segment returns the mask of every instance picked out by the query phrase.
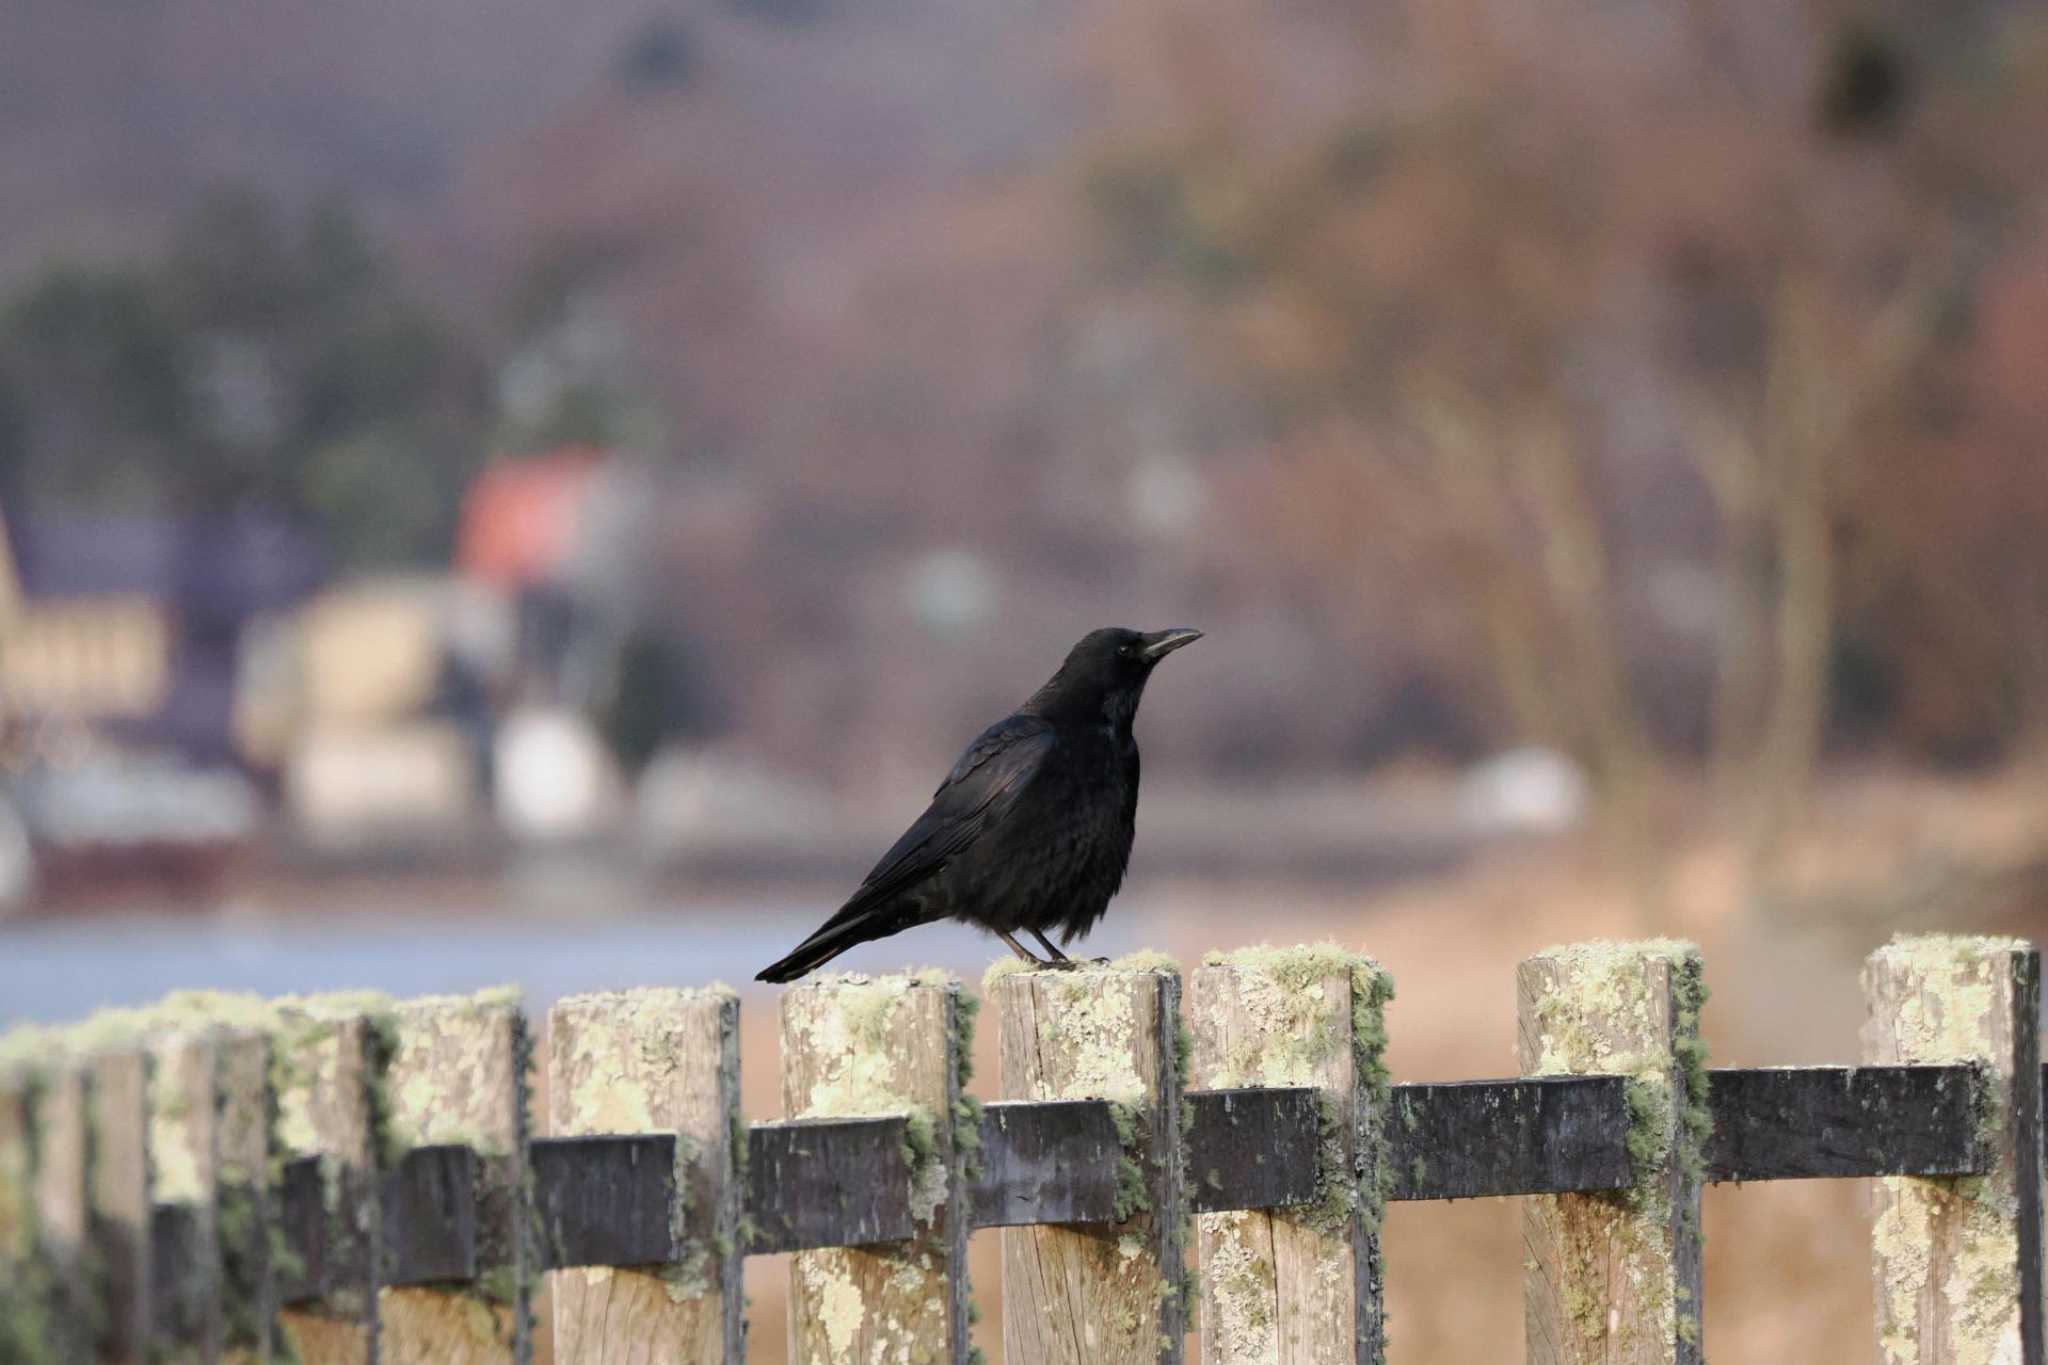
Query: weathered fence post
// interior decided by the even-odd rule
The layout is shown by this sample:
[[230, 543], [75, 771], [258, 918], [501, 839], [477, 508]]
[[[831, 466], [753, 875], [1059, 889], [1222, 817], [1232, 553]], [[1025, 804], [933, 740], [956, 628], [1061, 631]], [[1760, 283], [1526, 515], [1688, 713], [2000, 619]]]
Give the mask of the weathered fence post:
[[245, 1015], [217, 1038], [214, 1076], [217, 1089], [214, 1134], [213, 1224], [219, 1250], [222, 1361], [227, 1365], [258, 1365], [270, 1359], [277, 1328], [277, 1278], [273, 1258], [273, 1230], [280, 1210], [272, 1177], [276, 1137], [272, 1113], [271, 1038], [262, 1028], [269, 1015], [268, 1006], [244, 997]]
[[[386, 1365], [514, 1365], [523, 1359], [529, 1337], [531, 1252], [525, 1171], [528, 1041], [516, 987], [462, 997], [435, 997], [404, 1001], [396, 1009], [394, 1050], [387, 1076], [394, 1164], [415, 1147], [455, 1144], [473, 1150], [478, 1162], [471, 1189], [451, 1193], [472, 1200], [474, 1242], [473, 1285], [456, 1287], [387, 1283], [379, 1290], [379, 1359]], [[442, 1228], [386, 1227], [383, 1241], [387, 1266], [425, 1276], [435, 1267], [410, 1267], [407, 1253], [441, 1239]]]
[[51, 1329], [46, 1267], [39, 1258], [35, 1216], [34, 1076], [30, 1066], [7, 1055], [5, 1045], [0, 1045], [0, 1360], [34, 1360], [36, 1353], [48, 1350]]
[[738, 1003], [730, 989], [702, 990], [661, 989], [570, 997], [551, 1009], [548, 1057], [552, 1135], [676, 1133], [676, 1220], [715, 1228], [713, 1246], [687, 1248], [685, 1261], [672, 1267], [568, 1269], [551, 1273], [554, 1348], [557, 1365], [618, 1365], [654, 1361], [688, 1361], [711, 1365], [739, 1365], [743, 1349], [739, 1176]]
[[1633, 1188], [1609, 1193], [1538, 1195], [1523, 1200], [1525, 1240], [1529, 1257], [1525, 1281], [1527, 1349], [1530, 1365], [1697, 1365], [1702, 1359], [1700, 1193], [1708, 1115], [1704, 1050], [1697, 1027], [1705, 992], [1698, 950], [1688, 943], [1659, 940], [1635, 943], [1589, 943], [1552, 948], [1522, 962], [1518, 975], [1518, 1035], [1523, 1075], [1602, 1073], [1626, 1074]]
[[1890, 1365], [1955, 1365], [1976, 1361], [2036, 1365], [2044, 1361], [2039, 1034], [2039, 953], [2020, 939], [1934, 936], [1898, 939], [1869, 956], [1864, 979], [1868, 1013], [1864, 1034], [1864, 1060], [1874, 1063], [1970, 1063], [1982, 1067], [1988, 1086], [1978, 1142], [1985, 1162], [1981, 1175], [1954, 1178], [1884, 1177], [1875, 1185], [1873, 1255], [1879, 1357]]
[[1005, 964], [988, 978], [999, 1017], [1000, 1087], [1005, 1100], [1107, 1099], [1115, 1108], [1127, 1160], [1120, 1221], [1112, 1225], [1013, 1227], [1002, 1231], [1005, 1359], [1043, 1365], [1133, 1365], [1144, 1360], [1173, 1365], [1183, 1357], [1186, 1326], [1181, 1104], [1185, 1042], [1179, 1019], [1180, 980], [1172, 963], [1154, 954], [1062, 971], [1019, 971]]
[[325, 1237], [320, 1266], [290, 1267], [301, 1280], [311, 1271], [317, 1282], [297, 1285], [300, 1293], [318, 1296], [285, 1303], [278, 1316], [288, 1345], [306, 1365], [357, 1365], [375, 1358], [375, 1277], [378, 1249], [378, 1182], [385, 1165], [385, 1069], [391, 1052], [392, 1006], [387, 998], [369, 993], [346, 993], [279, 1002], [272, 1053], [279, 1145], [284, 1159], [319, 1157], [324, 1191]]
[[801, 1250], [794, 1255], [790, 1304], [791, 1358], [800, 1365], [829, 1365], [848, 1360], [966, 1361], [968, 1353], [969, 1305], [966, 1266], [965, 1150], [955, 1123], [961, 1113], [975, 1003], [950, 976], [931, 972], [902, 976], [827, 975], [792, 986], [782, 996], [782, 1088], [785, 1113], [792, 1119], [849, 1118], [901, 1113], [911, 1117], [913, 1238], [897, 1243]]
[[37, 1254], [45, 1279], [42, 1287], [53, 1353], [63, 1360], [87, 1360], [95, 1349], [106, 1310], [103, 1285], [90, 1246], [88, 1080], [59, 1038], [45, 1032], [32, 1086], [35, 1162], [32, 1206], [37, 1225]]
[[139, 1043], [125, 1042], [89, 1053], [85, 1063], [88, 1076], [90, 1239], [105, 1286], [107, 1310], [101, 1341], [101, 1359], [121, 1365], [144, 1360], [150, 1333], [152, 1305], [150, 1239], [151, 1187], [147, 1147], [151, 1059]]
[[219, 1039], [210, 1030], [172, 1026], [167, 1020], [165, 1029], [148, 1033], [148, 1048], [153, 1059], [148, 1099], [149, 1157], [152, 1173], [150, 1236], [152, 1252], [151, 1359], [198, 1362], [217, 1360], [222, 1344], [220, 1253], [216, 1214]]
[[[1297, 949], [1257, 949], [1211, 956], [1190, 980], [1188, 1016], [1194, 1040], [1190, 1084], [1199, 1089], [1316, 1086], [1323, 1113], [1317, 1201], [1308, 1207], [1204, 1213], [1198, 1216], [1202, 1359], [1212, 1365], [1245, 1365], [1282, 1360], [1308, 1365], [1364, 1365], [1384, 1359], [1379, 1232], [1385, 1192], [1381, 1129], [1388, 1098], [1383, 1010], [1392, 993], [1392, 979], [1370, 959], [1329, 944]], [[1208, 1173], [1195, 1169], [1189, 1178], [1199, 1186]]]

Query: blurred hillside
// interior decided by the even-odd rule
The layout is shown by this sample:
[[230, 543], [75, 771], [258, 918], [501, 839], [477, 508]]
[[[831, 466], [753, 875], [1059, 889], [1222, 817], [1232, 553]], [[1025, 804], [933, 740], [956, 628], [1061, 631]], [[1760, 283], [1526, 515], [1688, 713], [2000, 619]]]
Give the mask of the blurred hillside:
[[2037, 131], [2048, 114], [2048, 27], [2022, 5], [1528, 6], [1405, 4], [734, 0], [673, 6], [425, 0], [413, 5], [27, 0], [0, 18], [0, 416], [0, 500], [16, 521], [60, 509], [284, 503], [356, 570], [447, 564], [465, 488], [492, 459], [584, 440], [623, 451], [637, 490], [568, 576], [616, 637], [666, 641], [694, 736], [850, 790], [934, 772], [964, 734], [1026, 692], [1081, 630], [1102, 620], [1203, 626], [1203, 657], [1148, 703], [1147, 748], [1162, 767], [1242, 774], [1345, 771], [1410, 753], [1462, 760], [1517, 742], [1562, 748], [1632, 810], [1671, 763], [1708, 762], [1752, 814], [1760, 856], [1830, 747], [1949, 764], [2009, 756], [2048, 722], [2047, 234]]

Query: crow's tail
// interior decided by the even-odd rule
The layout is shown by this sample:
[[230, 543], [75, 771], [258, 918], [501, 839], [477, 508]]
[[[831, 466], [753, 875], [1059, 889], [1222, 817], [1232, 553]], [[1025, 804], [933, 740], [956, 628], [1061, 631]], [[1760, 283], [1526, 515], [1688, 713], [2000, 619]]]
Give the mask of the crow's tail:
[[890, 929], [876, 926], [869, 919], [857, 919], [845, 924], [828, 924], [812, 935], [786, 956], [758, 974], [756, 980], [778, 984], [792, 982], [860, 943], [886, 935]]

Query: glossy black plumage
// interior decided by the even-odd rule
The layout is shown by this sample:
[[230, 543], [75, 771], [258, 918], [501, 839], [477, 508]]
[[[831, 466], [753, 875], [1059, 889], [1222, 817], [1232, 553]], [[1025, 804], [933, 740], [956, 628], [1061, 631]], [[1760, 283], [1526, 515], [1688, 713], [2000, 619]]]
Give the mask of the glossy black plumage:
[[756, 979], [773, 982], [792, 981], [857, 944], [944, 918], [955, 918], [1000, 934], [1019, 955], [1036, 960], [1011, 937], [1019, 931], [1032, 933], [1053, 958], [1063, 960], [1044, 935], [1057, 931], [1064, 945], [1093, 927], [1122, 882], [1134, 836], [1140, 765], [1132, 724], [1146, 682], [1160, 658], [1200, 636], [1192, 629], [1142, 633], [1113, 628], [1094, 631], [1075, 645], [1060, 668], [1017, 712], [989, 727], [968, 746], [923, 813], [877, 863], [851, 898], [815, 933]]

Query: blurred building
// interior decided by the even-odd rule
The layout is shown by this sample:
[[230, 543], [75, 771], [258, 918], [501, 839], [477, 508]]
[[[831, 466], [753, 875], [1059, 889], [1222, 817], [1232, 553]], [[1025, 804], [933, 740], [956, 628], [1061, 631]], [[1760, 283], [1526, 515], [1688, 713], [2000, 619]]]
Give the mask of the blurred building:
[[303, 602], [324, 578], [324, 557], [313, 537], [285, 515], [251, 507], [216, 516], [185, 518], [12, 514], [0, 523], [0, 711], [15, 721], [89, 731], [122, 745], [167, 751], [197, 765], [239, 763], [234, 724], [236, 690], [245, 638], [254, 623]]

